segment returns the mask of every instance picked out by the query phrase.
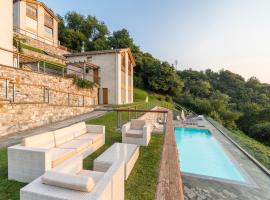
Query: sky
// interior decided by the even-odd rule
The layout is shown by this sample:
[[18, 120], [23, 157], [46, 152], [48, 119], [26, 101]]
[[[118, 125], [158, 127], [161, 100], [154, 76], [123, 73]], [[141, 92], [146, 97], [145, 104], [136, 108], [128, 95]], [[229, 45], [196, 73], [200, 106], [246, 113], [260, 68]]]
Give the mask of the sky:
[[177, 66], [178, 70], [182, 70], [191, 68], [195, 70], [202, 70], [210, 68], [215, 71], [222, 69], [227, 69], [240, 74], [245, 78], [249, 78], [255, 76], [263, 82], [270, 83], [270, 0], [41, 0], [56, 13], [63, 16], [69, 11], [76, 11], [82, 14], [96, 16], [99, 20], [104, 21], [109, 28], [111, 32], [124, 28], [128, 29], [135, 42], [143, 50], [164, 61], [167, 61], [172, 64], [177, 60], [178, 64]]

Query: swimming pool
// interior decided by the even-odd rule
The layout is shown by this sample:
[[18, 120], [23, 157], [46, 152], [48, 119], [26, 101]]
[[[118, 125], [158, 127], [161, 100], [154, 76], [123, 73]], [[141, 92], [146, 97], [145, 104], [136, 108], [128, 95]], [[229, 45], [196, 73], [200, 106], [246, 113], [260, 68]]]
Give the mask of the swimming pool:
[[180, 159], [181, 171], [184, 172], [193, 174], [206, 176], [236, 181], [241, 182], [245, 182], [245, 180], [238, 170], [235, 165], [224, 151], [222, 147], [208, 130], [199, 129], [191, 128], [175, 128], [175, 134], [177, 146], [180, 155]]

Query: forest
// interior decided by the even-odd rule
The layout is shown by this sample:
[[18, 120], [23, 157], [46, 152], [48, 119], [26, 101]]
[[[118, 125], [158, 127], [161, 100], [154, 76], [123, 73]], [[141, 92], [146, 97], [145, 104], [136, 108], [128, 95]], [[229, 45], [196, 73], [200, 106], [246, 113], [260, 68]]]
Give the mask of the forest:
[[105, 23], [90, 15], [85, 16], [75, 12], [69, 12], [63, 17], [59, 16], [60, 21], [59, 26], [59, 41], [65, 46], [74, 50], [79, 51], [84, 47], [86, 51], [97, 50], [102, 50], [122, 48], [130, 48], [136, 59], [136, 64], [134, 82], [136, 87], [168, 96], [167, 100], [176, 102], [194, 111], [199, 114], [203, 114], [211, 117], [222, 124], [226, 127], [232, 129], [239, 129], [249, 136], [269, 146], [270, 146], [270, 84], [266, 84], [262, 83], [255, 77], [245, 80], [242, 76], [226, 70], [215, 72], [209, 69], [202, 71], [196, 71], [192, 69], [177, 71], [173, 65], [165, 61], [161, 61], [150, 54], [151, 53], [141, 51], [139, 46], [135, 44], [127, 29], [122, 29], [111, 33]]

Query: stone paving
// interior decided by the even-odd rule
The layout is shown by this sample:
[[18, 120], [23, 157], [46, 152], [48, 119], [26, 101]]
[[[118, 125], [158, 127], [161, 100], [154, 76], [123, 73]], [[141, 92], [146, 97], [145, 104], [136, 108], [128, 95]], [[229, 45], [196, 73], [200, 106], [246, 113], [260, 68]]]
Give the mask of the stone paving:
[[[200, 128], [204, 128], [209, 129], [214, 136], [216, 138], [227, 154], [235, 163], [242, 172], [243, 176], [247, 179], [247, 183], [245, 185], [236, 183], [214, 179], [210, 179], [202, 176], [198, 176], [182, 173], [182, 177], [184, 189], [185, 200], [270, 200], [270, 177], [264, 172], [252, 161], [239, 149], [234, 145], [228, 139], [206, 120], [202, 120], [204, 121], [199, 122]], [[178, 128], [182, 125], [178, 123], [174, 123]], [[180, 166], [181, 164], [181, 157], [180, 159]]]
[[49, 131], [52, 131], [58, 129], [77, 123], [81, 121], [84, 121], [89, 119], [93, 119], [101, 116], [108, 112], [109, 111], [103, 110], [97, 110], [92, 112], [81, 115], [74, 117], [58, 122], [47, 125], [37, 128], [30, 130], [20, 132], [12, 134], [10, 134], [6, 136], [0, 137], [0, 148], [8, 147], [9, 146], [19, 143], [23, 138], [34, 135]]

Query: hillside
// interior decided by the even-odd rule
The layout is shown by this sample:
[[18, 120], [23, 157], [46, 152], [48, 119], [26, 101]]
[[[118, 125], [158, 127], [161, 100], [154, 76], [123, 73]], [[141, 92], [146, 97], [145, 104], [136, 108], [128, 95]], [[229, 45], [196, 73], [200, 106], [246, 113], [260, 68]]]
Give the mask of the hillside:
[[[261, 83], [254, 77], [246, 81], [244, 78], [237, 74], [223, 70], [219, 72], [214, 72], [210, 70], [202, 71], [201, 72], [192, 70], [176, 71], [175, 67], [167, 62], [163, 62], [153, 56], [149, 53], [141, 51], [138, 45], [135, 44], [127, 29], [122, 29], [111, 33], [105, 23], [90, 15], [85, 16], [75, 12], [69, 12], [63, 17], [59, 16], [60, 21], [59, 28], [59, 38], [62, 44], [69, 48], [80, 51], [84, 43], [84, 49], [89, 51], [94, 50], [99, 50], [123, 48], [130, 48], [136, 59], [136, 67], [134, 71], [134, 83], [136, 87], [141, 88], [156, 94], [160, 94], [163, 96], [154, 95], [154, 98], [164, 98], [168, 101], [172, 101], [172, 99], [176, 102], [182, 104], [198, 113], [210, 116], [230, 129], [241, 129], [243, 132], [261, 142], [270, 145], [270, 85]], [[145, 95], [142, 91], [136, 90], [142, 99]]]

